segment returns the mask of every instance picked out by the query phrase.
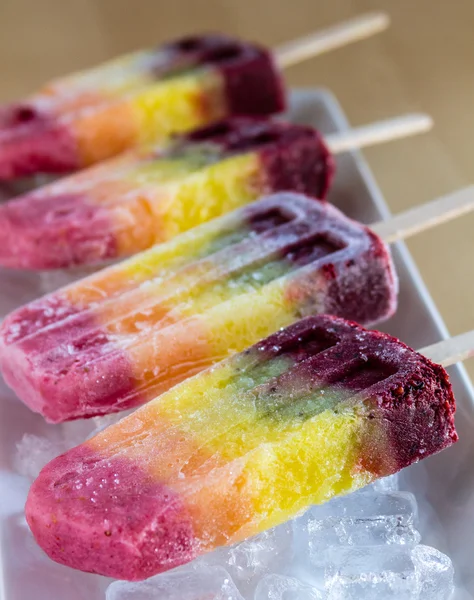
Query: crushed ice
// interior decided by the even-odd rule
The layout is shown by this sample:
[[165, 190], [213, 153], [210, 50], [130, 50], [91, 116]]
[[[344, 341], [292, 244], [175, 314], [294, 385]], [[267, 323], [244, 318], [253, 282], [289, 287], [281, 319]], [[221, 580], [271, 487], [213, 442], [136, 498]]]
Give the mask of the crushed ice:
[[420, 535], [417, 529], [417, 506], [414, 494], [398, 491], [398, 477], [391, 476], [344, 498], [338, 498], [324, 505], [311, 507], [303, 516], [229, 548], [222, 548], [189, 564], [141, 583], [115, 582], [107, 589], [107, 600], [208, 600], [390, 600], [449, 600], [454, 590], [452, 562], [449, 558], [433, 548], [420, 544]]
[[[390, 476], [348, 496], [334, 499], [324, 505], [311, 507], [305, 514], [291, 522], [281, 525], [231, 547], [221, 548], [188, 564], [140, 583], [114, 581], [107, 589], [106, 600], [313, 600], [448, 600], [453, 592], [453, 567], [450, 559], [435, 549], [420, 544], [416, 498], [413, 494], [399, 490], [398, 476]], [[33, 479], [49, 460], [118, 420], [122, 414], [68, 423], [55, 428], [56, 437], [44, 438], [27, 433], [18, 445], [15, 463], [19, 473]], [[104, 599], [102, 594], [89, 600]]]
[[16, 472], [32, 480], [36, 478], [43, 467], [54, 458], [97, 434], [103, 429], [117, 422], [132, 411], [128, 411], [104, 416], [68, 422], [53, 427], [48, 436], [40, 436], [33, 434], [24, 434], [16, 447], [16, 454], [13, 461]]

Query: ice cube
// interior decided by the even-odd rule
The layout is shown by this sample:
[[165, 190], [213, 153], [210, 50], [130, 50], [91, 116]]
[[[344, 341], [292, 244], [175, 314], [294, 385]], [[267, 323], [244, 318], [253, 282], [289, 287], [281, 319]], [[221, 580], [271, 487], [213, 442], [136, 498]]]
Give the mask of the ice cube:
[[258, 585], [255, 594], [255, 600], [323, 600], [325, 596], [322, 592], [311, 586], [304, 583], [298, 579], [282, 575], [272, 574], [264, 577]]
[[293, 548], [293, 533], [291, 523], [286, 523], [277, 527], [270, 529], [242, 542], [229, 547], [223, 547], [214, 552], [203, 557], [196, 562], [202, 561], [209, 565], [221, 565], [228, 570], [239, 589], [246, 597], [251, 595], [260, 578], [269, 573], [284, 571], [292, 560]]
[[333, 500], [325, 505], [312, 507], [306, 514], [307, 530], [309, 541], [310, 561], [317, 566], [322, 566], [325, 562], [325, 551], [332, 546], [348, 546], [398, 544], [414, 546], [420, 541], [420, 535], [415, 528], [415, 524], [417, 517], [417, 509], [415, 497], [410, 493], [405, 492], [373, 493], [369, 492], [353, 494]]
[[17, 513], [23, 509], [26, 499], [30, 483], [25, 477], [0, 469], [0, 488], [1, 492], [0, 501], [0, 517], [5, 517]]
[[107, 590], [106, 600], [244, 600], [234, 584], [228, 572], [222, 567], [202, 567], [197, 571], [191, 568], [181, 568], [161, 574], [142, 582], [134, 583], [119, 581], [112, 583]]
[[326, 578], [326, 588], [328, 595], [328, 600], [391, 600], [414, 600], [418, 599], [419, 585], [414, 563], [411, 557], [411, 550], [404, 546], [393, 545], [389, 546], [351, 547], [333, 547], [327, 551]]
[[372, 516], [385, 515], [402, 514], [411, 519], [415, 523], [418, 519], [416, 499], [414, 495], [408, 492], [398, 492], [376, 493], [362, 491], [355, 493], [338, 497], [324, 504], [311, 507], [304, 515], [308, 518], [317, 518], [336, 517], [340, 518], [349, 517], [358, 517], [363, 518]]
[[418, 545], [412, 552], [412, 558], [418, 575], [420, 590], [420, 600], [449, 600], [453, 593], [454, 589], [454, 570], [450, 558], [437, 550], [428, 546]]
[[364, 489], [364, 491], [383, 492], [399, 491], [399, 474], [395, 472], [395, 474], [376, 480], [371, 484]]
[[43, 466], [57, 456], [88, 439], [106, 427], [111, 425], [133, 411], [125, 412], [64, 423], [50, 428], [48, 435], [40, 436], [33, 434], [25, 433], [16, 446], [17, 451], [13, 461], [15, 470], [20, 474], [32, 480], [36, 478]]
[[14, 460], [14, 468], [18, 473], [31, 479], [35, 479], [43, 467], [56, 456], [66, 450], [57, 442], [50, 439], [32, 434], [24, 434], [21, 440], [17, 445], [17, 451]]

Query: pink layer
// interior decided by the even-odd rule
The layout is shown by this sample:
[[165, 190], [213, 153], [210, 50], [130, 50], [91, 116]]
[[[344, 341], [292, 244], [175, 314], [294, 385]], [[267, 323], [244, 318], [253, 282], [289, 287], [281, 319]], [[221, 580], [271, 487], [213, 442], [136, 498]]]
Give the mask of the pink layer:
[[[29, 333], [34, 333], [38, 327], [37, 315], [42, 312], [39, 306], [25, 307], [3, 323], [0, 335], [0, 366], [6, 382], [32, 410], [41, 414], [50, 422], [60, 422], [77, 418], [89, 417], [127, 409], [143, 402], [136, 388], [132, 368], [125, 354], [117, 348], [102, 355], [105, 347], [109, 350], [111, 342], [90, 313], [75, 314], [74, 307], [58, 299], [46, 314], [51, 313], [51, 318], [60, 311], [63, 316], [68, 315], [59, 332], [51, 332], [47, 335], [29, 337]], [[42, 325], [48, 326], [48, 316], [46, 318]], [[118, 396], [124, 402], [117, 403]]]
[[0, 264], [8, 267], [41, 269], [58, 268], [113, 258], [117, 253], [116, 242], [113, 232], [113, 226], [104, 207], [88, 205], [80, 195], [45, 196], [41, 197], [34, 193], [0, 206], [0, 229], [3, 241], [0, 251]]
[[55, 459], [44, 468], [30, 490], [25, 509], [28, 523], [38, 543], [53, 560], [81, 570], [127, 580], [140, 580], [192, 560], [197, 555], [191, 520], [178, 495], [153, 479], [127, 460], [103, 457], [84, 444]]
[[39, 173], [65, 173], [80, 168], [78, 152], [75, 141], [65, 125], [51, 123], [47, 119], [43, 122], [26, 123], [17, 127], [0, 129], [0, 181], [6, 181]]

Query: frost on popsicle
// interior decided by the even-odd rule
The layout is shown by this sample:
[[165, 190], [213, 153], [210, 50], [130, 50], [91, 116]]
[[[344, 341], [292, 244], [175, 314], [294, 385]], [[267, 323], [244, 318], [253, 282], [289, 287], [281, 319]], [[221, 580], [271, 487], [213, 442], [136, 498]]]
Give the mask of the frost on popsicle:
[[142, 404], [182, 380], [236, 351], [240, 351], [268, 335], [306, 315], [326, 312], [368, 324], [387, 318], [396, 308], [397, 282], [388, 248], [378, 237], [361, 225], [344, 217], [335, 207], [295, 194], [286, 193], [272, 196], [194, 229], [125, 262], [109, 268], [21, 308], [6, 317], [0, 332], [0, 365], [6, 381], [26, 404], [52, 422], [117, 412]]
[[[55, 560], [79, 569], [137, 581], [179, 565], [219, 547], [235, 543], [294, 517], [308, 506], [357, 489], [447, 447], [457, 440], [454, 424], [454, 400], [446, 371], [386, 334], [368, 331], [352, 323], [331, 316], [308, 317], [174, 388], [90, 440], [48, 463], [32, 486], [26, 506], [27, 519], [39, 544]], [[402, 517], [400, 526], [393, 530], [391, 541], [416, 542], [416, 535], [410, 533], [410, 523]], [[376, 529], [371, 533], [382, 538], [384, 534]], [[404, 497], [398, 497], [402, 514]]]

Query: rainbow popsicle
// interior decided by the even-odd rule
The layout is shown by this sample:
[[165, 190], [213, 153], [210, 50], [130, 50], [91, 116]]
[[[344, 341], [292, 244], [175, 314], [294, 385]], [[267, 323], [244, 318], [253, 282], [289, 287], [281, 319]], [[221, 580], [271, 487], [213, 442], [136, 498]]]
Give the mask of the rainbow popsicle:
[[310, 127], [256, 118], [234, 118], [205, 128], [184, 136], [165, 147], [141, 149], [18, 197], [0, 206], [0, 231], [3, 241], [0, 251], [0, 264], [6, 267], [44, 269], [87, 264], [132, 255], [157, 243], [165, 241], [184, 231], [272, 192], [290, 190], [324, 198], [333, 175], [333, 160], [319, 133]]
[[455, 402], [446, 371], [392, 337], [328, 315], [306, 318], [174, 388], [85, 443], [56, 458], [44, 468], [30, 490], [25, 513], [36, 540], [52, 559], [69, 566], [121, 579], [140, 580], [186, 562], [221, 545], [232, 544], [293, 517], [308, 507], [360, 488], [379, 477], [386, 476], [447, 447], [457, 440], [454, 422]]
[[137, 52], [91, 69], [50, 83], [29, 99], [4, 107], [0, 111], [0, 180], [8, 180], [37, 173], [63, 173], [79, 169], [115, 155], [135, 145], [165, 138], [171, 134], [189, 130], [234, 114], [265, 115], [282, 111], [285, 106], [283, 83], [270, 53], [262, 47], [222, 35], [214, 34], [184, 38], [148, 51]]
[[375, 234], [362, 225], [349, 219], [332, 206], [297, 194], [283, 193], [274, 195], [203, 225], [134, 257], [16, 310], [4, 320], [0, 332], [0, 365], [6, 381], [29, 407], [53, 422], [120, 411], [144, 403], [175, 384], [234, 352], [240, 351], [264, 337], [306, 315], [325, 311], [369, 324], [386, 318], [395, 311], [397, 286], [389, 249]]

